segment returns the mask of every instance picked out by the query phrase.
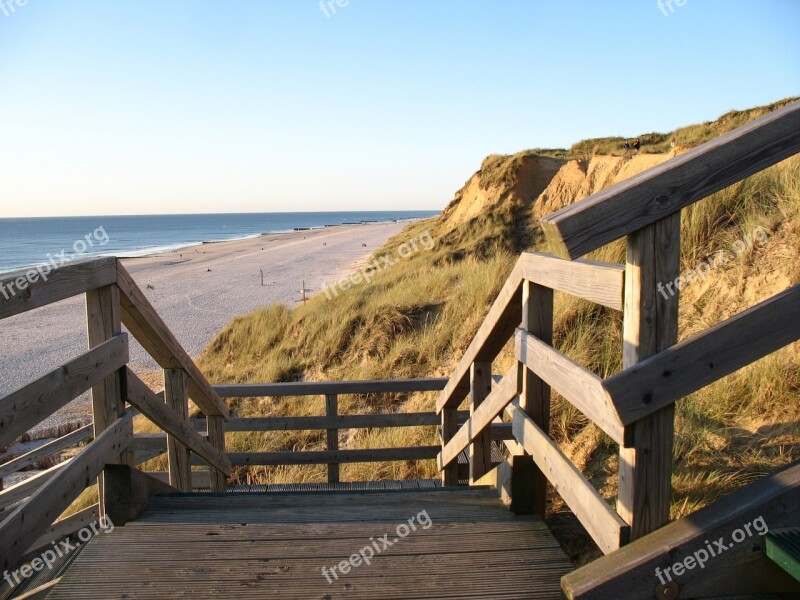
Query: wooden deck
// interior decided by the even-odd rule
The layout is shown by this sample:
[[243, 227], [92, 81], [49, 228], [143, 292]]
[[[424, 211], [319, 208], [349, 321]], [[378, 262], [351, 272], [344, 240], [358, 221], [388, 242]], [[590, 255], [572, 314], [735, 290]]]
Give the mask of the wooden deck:
[[[492, 489], [475, 487], [355, 491], [216, 494], [185, 494], [154, 497], [140, 519], [91, 540], [49, 595], [48, 599], [175, 598], [384, 598], [408, 599], [417, 598], [561, 598], [560, 578], [572, 570], [569, 562], [543, 522], [536, 517], [516, 517], [503, 506]], [[343, 575], [339, 566], [330, 584], [323, 573], [367, 547], [380, 549], [368, 565], [362, 563]], [[397, 530], [415, 516], [416, 531]], [[392, 546], [385, 550], [380, 538], [387, 534]]]

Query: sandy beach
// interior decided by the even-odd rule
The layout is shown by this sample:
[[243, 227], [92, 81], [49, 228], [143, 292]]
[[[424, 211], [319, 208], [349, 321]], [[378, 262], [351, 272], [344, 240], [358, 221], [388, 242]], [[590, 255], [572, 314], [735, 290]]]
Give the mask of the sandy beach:
[[[251, 239], [203, 244], [149, 257], [123, 259], [123, 263], [189, 354], [196, 358], [216, 334], [237, 315], [246, 314], [259, 307], [278, 302], [294, 305], [301, 301], [303, 281], [308, 296], [319, 293], [323, 287], [343, 277], [394, 234], [401, 232], [407, 221], [358, 225], [347, 225], [289, 233], [267, 234]], [[77, 297], [4, 320], [0, 324], [0, 394], [6, 394], [81, 354], [86, 348], [84, 299]], [[38, 426], [38, 431], [68, 422], [90, 422], [88, 398], [87, 393]], [[131, 337], [131, 367], [138, 372], [157, 370], [158, 366]]]

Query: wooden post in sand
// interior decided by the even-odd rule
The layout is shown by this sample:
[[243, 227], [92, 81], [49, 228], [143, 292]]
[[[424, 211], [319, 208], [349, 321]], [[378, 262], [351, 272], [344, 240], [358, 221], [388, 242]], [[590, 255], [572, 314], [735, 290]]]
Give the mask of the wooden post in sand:
[[264, 284], [264, 277], [263, 270], [259, 268], [261, 280], [261, 285], [263, 288]]

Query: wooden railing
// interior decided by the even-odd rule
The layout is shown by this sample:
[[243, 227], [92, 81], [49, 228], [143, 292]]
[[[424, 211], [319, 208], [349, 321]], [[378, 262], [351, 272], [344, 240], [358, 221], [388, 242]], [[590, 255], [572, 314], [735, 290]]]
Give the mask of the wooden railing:
[[[555, 256], [536, 253], [522, 255], [436, 403], [442, 422], [443, 441], [439, 461], [444, 484], [455, 484], [455, 456], [469, 446], [472, 458], [470, 482], [482, 481], [487, 472], [487, 427], [501, 414], [511, 421], [516, 447], [512, 444], [514, 470], [532, 473], [533, 495], [519, 510], [545, 515], [548, 480], [606, 554], [668, 523], [671, 494], [674, 406], [679, 399], [800, 338], [800, 285], [796, 285], [698, 335], [678, 343], [678, 295], [667, 300], [657, 293], [657, 283], [674, 281], [680, 274], [680, 209], [800, 151], [800, 103], [795, 103], [668, 161], [659, 166], [544, 218], [542, 224]], [[605, 380], [553, 348], [553, 289], [623, 312], [623, 370]], [[619, 492], [613, 509], [548, 436], [551, 387], [619, 444]], [[627, 256], [625, 265], [577, 260], [582, 255], [627, 235]], [[512, 336], [517, 361], [493, 389], [490, 383], [491, 363]], [[457, 427], [455, 413], [467, 396], [471, 416], [463, 427]]]
[[[178, 490], [189, 491], [190, 451], [210, 466], [212, 489], [224, 492], [226, 478], [231, 472], [231, 464], [224, 450], [224, 421], [228, 416], [228, 407], [204, 377], [125, 270], [114, 257], [73, 263], [51, 271], [47, 278], [27, 278], [24, 287], [18, 287], [19, 273], [4, 276], [0, 284], [12, 292], [0, 302], [0, 320], [85, 293], [88, 351], [26, 385], [0, 398], [0, 447], [7, 445], [74, 399], [91, 389], [93, 424], [66, 435], [0, 466], [0, 476], [7, 476], [91, 437], [95, 438], [74, 457], [0, 492], [0, 508], [5, 509], [0, 527], [0, 557], [4, 570], [46, 541], [45, 537], [65, 534], [70, 527], [81, 527], [90, 515], [103, 516], [109, 507], [104, 491], [107, 470], [114, 464], [134, 466], [138, 463], [131, 450], [133, 417], [137, 410], [166, 432], [170, 460], [169, 483]], [[152, 392], [127, 366], [129, 358], [128, 335], [122, 331], [123, 324], [164, 370], [166, 400]], [[66, 508], [103, 473], [98, 481], [100, 504], [54, 524]], [[200, 436], [188, 423], [188, 404], [190, 397], [207, 418], [208, 436]]]

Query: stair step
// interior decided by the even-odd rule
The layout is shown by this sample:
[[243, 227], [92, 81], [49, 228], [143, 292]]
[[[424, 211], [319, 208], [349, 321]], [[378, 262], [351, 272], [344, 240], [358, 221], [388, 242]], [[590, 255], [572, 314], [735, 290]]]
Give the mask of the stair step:
[[778, 565], [798, 581], [800, 581], [800, 527], [786, 528], [769, 531], [764, 538], [764, 549], [766, 556]]

